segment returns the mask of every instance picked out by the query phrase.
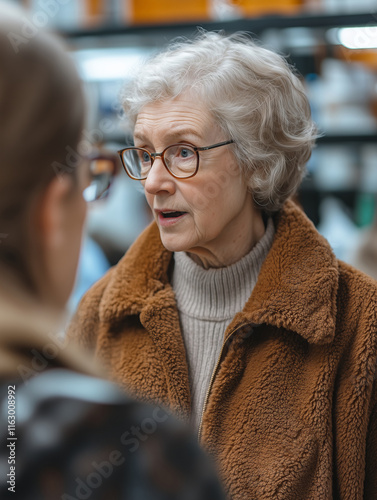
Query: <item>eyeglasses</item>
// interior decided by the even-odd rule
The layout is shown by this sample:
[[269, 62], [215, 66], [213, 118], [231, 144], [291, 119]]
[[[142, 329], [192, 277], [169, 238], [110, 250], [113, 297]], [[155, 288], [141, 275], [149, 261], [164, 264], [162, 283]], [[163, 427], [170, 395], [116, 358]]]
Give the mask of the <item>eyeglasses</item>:
[[164, 149], [161, 153], [150, 153], [146, 148], [128, 147], [118, 151], [123, 167], [130, 178], [136, 180], [145, 180], [156, 158], [160, 157], [164, 165], [168, 171], [174, 178], [181, 179], [186, 179], [195, 176], [199, 168], [199, 151], [204, 151], [234, 143], [233, 139], [205, 147], [196, 147], [190, 144], [184, 143], [173, 144]]
[[116, 155], [102, 151], [100, 152], [95, 152], [86, 158], [89, 163], [89, 170], [90, 182], [88, 186], [84, 189], [83, 194], [85, 201], [90, 202], [105, 198], [109, 194], [109, 189], [118, 170], [118, 160]]

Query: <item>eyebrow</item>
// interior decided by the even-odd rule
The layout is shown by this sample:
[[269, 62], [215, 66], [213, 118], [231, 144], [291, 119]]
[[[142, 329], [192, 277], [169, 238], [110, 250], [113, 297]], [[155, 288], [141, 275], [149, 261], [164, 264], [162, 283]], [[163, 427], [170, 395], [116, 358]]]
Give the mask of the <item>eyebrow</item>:
[[[201, 136], [193, 129], [181, 128], [183, 129], [178, 129], [167, 133], [164, 137], [167, 140], [171, 140], [179, 137], [186, 136], [194, 136], [199, 139], [201, 139]], [[148, 140], [146, 136], [141, 132], [142, 133], [138, 133], [134, 134], [134, 139], [144, 140], [148, 142]]]

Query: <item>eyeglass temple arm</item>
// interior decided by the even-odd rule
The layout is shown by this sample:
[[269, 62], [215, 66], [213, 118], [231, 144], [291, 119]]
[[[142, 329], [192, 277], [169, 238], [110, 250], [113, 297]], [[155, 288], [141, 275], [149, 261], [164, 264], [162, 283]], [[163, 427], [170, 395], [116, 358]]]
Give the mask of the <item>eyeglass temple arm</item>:
[[235, 142], [233, 140], [229, 140], [229, 141], [222, 142], [211, 146], [205, 147], [194, 148], [198, 151], [203, 151], [213, 149], [221, 146], [230, 144]]

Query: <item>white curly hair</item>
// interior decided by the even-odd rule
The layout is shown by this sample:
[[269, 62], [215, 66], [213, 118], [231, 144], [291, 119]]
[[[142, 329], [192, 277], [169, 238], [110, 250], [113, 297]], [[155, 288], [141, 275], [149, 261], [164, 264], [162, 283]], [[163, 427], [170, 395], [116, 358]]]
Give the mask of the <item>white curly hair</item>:
[[153, 57], [140, 67], [134, 78], [124, 86], [121, 96], [122, 105], [132, 131], [140, 111], [145, 105], [174, 98], [188, 91], [212, 113], [215, 122], [234, 143], [232, 147], [237, 161], [245, 176], [256, 203], [266, 211], [271, 213], [279, 210], [282, 205], [297, 189], [305, 173], [306, 163], [310, 157], [317, 136], [317, 129], [311, 117], [310, 106], [303, 86], [295, 71], [282, 56], [260, 46], [246, 34], [238, 33], [228, 36], [214, 32], [202, 32], [193, 40], [175, 41], [164, 51]]

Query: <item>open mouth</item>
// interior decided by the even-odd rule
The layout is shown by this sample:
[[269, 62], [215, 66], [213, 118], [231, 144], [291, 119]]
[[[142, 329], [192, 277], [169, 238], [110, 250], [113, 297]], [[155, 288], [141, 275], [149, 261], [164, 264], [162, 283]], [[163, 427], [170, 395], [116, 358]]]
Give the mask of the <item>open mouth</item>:
[[181, 216], [185, 214], [187, 212], [175, 211], [168, 211], [166, 212], [160, 212], [161, 216], [164, 218], [176, 218]]
[[158, 211], [158, 221], [160, 226], [162, 227], [166, 227], [174, 225], [179, 223], [179, 221], [183, 220], [185, 215], [187, 215], [187, 212], [181, 211], [170, 210], [166, 210], [164, 211]]

